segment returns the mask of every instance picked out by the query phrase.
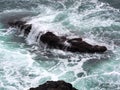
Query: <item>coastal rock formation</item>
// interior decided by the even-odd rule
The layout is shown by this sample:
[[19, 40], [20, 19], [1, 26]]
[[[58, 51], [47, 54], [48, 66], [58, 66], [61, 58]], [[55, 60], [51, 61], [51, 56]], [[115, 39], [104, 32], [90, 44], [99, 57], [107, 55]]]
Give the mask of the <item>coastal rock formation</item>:
[[78, 90], [73, 87], [72, 86], [70, 83], [67, 83], [63, 81], [47, 81], [47, 82], [43, 84], [38, 86], [39, 87], [34, 88], [30, 88], [30, 90]]
[[[74, 38], [72, 39], [64, 38], [64, 41], [62, 37], [57, 36], [51, 32], [46, 32], [45, 34], [41, 35], [40, 39], [43, 43], [47, 44], [49, 48], [54, 48], [58, 49], [56, 48], [63, 50], [74, 52], [78, 52], [91, 53], [96, 53], [94, 52], [98, 53], [101, 53], [106, 51], [107, 49], [105, 46], [91, 45], [88, 43], [82, 40], [82, 38]], [[70, 45], [66, 45], [65, 43], [66, 42]]]
[[[92, 45], [82, 40], [82, 38], [74, 38], [70, 39], [64, 36], [60, 37], [62, 36], [58, 36], [56, 35], [52, 32], [46, 32], [46, 33], [41, 35], [40, 40], [41, 41], [45, 44], [46, 44], [48, 48], [52, 48], [59, 49], [66, 51], [74, 52], [87, 53], [102, 53], [106, 51], [108, 49], [104, 46], [94, 45]], [[7, 23], [10, 25], [8, 26], [19, 28], [23, 33], [24, 31], [24, 35], [28, 35], [32, 27], [32, 25], [30, 24], [26, 24], [26, 22], [24, 21], [14, 21], [16, 22], [11, 22]]]
[[8, 22], [8, 25], [12, 27], [19, 28], [21, 32], [23, 30], [25, 35], [28, 35], [31, 29], [32, 29], [32, 25], [30, 24], [26, 24], [26, 22], [24, 21], [16, 21], [12, 22]]

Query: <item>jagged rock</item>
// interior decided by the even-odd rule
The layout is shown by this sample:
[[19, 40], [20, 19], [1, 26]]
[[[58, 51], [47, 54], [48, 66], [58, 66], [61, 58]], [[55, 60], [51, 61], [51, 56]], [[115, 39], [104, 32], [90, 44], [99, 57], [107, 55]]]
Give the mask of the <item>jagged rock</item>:
[[[58, 36], [56, 35], [52, 32], [46, 32], [46, 33], [41, 35], [40, 40], [45, 44], [47, 44], [48, 48], [52, 48], [59, 49], [66, 51], [74, 52], [87, 53], [102, 53], [106, 51], [108, 49], [104, 46], [94, 45], [92, 45], [82, 40], [82, 38], [76, 38], [70, 39], [64, 36], [60, 37], [62, 36]], [[26, 22], [24, 21], [13, 21], [15, 22], [11, 22], [7, 23], [12, 27], [16, 27], [18, 28], [23, 32], [24, 30], [24, 35], [28, 35], [30, 33], [32, 26], [31, 24], [26, 24]]]
[[[100, 46], [96, 45], [95, 46], [91, 45], [88, 43], [82, 40], [82, 38], [76, 38], [70, 39], [64, 38], [64, 40], [62, 40], [62, 38], [58, 36], [57, 36], [51, 32], [48, 32], [46, 33], [42, 35], [41, 35], [40, 39], [43, 43], [47, 44], [49, 48], [57, 48], [63, 50], [74, 52], [78, 52], [91, 53], [96, 53], [94, 52], [99, 53], [101, 53], [106, 51], [108, 49], [104, 46]], [[69, 43], [69, 45], [66, 45], [65, 42]]]
[[70, 83], [67, 83], [63, 81], [47, 81], [47, 82], [43, 84], [38, 86], [39, 87], [34, 88], [30, 88], [30, 90], [78, 90], [73, 87], [72, 86]]
[[30, 24], [26, 24], [26, 22], [24, 21], [16, 21], [12, 22], [8, 22], [8, 25], [12, 27], [18, 28], [22, 31], [23, 30], [25, 35], [28, 35], [31, 29], [32, 29], [32, 25]]

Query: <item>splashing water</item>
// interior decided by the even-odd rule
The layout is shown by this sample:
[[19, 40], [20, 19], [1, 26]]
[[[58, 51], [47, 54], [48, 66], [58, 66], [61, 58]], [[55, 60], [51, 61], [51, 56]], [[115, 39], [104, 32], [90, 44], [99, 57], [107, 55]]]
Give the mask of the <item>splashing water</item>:
[[[71, 83], [79, 90], [120, 90], [120, 63], [119, 65], [120, 57], [120, 36], [119, 9], [115, 9], [107, 3], [103, 3], [99, 1], [95, 0], [34, 0], [28, 1], [30, 0], [19, 0], [13, 1], [5, 0], [7, 1], [1, 0], [0, 3], [0, 22], [1, 20], [0, 29], [0, 86], [0, 90], [26, 90], [32, 87], [36, 87], [41, 84], [42, 84], [48, 80], [64, 80]], [[38, 43], [40, 39], [36, 39], [40, 32], [44, 33], [48, 31], [51, 31], [58, 35], [67, 35], [68, 37], [72, 37], [77, 36], [81, 37], [86, 41], [92, 44], [96, 44], [103, 45], [107, 46], [108, 51], [102, 54], [90, 54], [72, 53], [54, 49], [49, 49], [42, 45], [42, 43]], [[11, 28], [7, 29], [2, 26], [6, 24], [8, 20], [12, 20], [14, 19], [23, 19], [27, 20], [27, 23], [31, 23], [33, 26], [31, 31], [27, 37], [20, 37], [22, 36], [16, 33], [17, 29]]]

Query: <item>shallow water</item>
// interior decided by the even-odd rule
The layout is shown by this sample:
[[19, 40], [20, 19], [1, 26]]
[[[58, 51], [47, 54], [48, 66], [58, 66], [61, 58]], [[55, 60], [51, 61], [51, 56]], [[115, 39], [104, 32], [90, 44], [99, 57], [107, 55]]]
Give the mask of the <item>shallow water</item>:
[[[1, 20], [0, 29], [0, 85], [0, 90], [26, 90], [31, 87], [35, 87], [42, 84], [48, 80], [64, 80], [71, 83], [79, 90], [120, 90], [120, 63], [119, 65], [120, 57], [120, 24], [119, 20], [120, 14], [119, 9], [116, 9], [107, 3], [105, 1], [104, 3], [96, 0], [36, 0], [32, 1], [26, 0], [18, 0], [14, 1], [4, 0], [0, 0], [0, 22]], [[40, 33], [44, 33], [47, 31], [52, 31], [58, 35], [67, 35], [68, 37], [72, 37], [76, 36], [83, 37], [84, 40], [92, 44], [96, 44], [103, 45], [107, 46], [108, 51], [102, 54], [90, 54], [72, 53], [54, 49], [47, 49], [42, 43], [38, 43], [40, 40], [36, 40], [36, 36]], [[31, 32], [27, 37], [23, 37], [23, 35], [18, 33], [16, 29], [6, 27], [8, 21], [14, 20], [16, 19], [24, 19], [28, 21], [28, 23], [32, 23], [33, 27]]]

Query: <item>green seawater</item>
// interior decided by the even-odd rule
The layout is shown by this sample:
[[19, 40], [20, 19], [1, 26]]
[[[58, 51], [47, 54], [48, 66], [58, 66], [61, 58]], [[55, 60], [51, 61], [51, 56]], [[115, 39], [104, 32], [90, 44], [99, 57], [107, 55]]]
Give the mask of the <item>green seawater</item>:
[[[49, 80], [64, 80], [70, 83], [79, 90], [120, 90], [120, 19], [120, 13], [119, 8], [117, 9], [113, 7], [106, 2], [102, 2], [97, 0], [14, 0], [1, 0], [0, 3], [0, 90], [27, 90], [31, 87], [36, 87], [39, 85], [44, 83]], [[29, 42], [33, 43], [35, 35], [37, 32], [47, 30], [47, 29], [52, 30], [56, 32], [70, 36], [79, 36], [90, 43], [95, 44], [105, 45], [109, 50], [102, 54], [90, 54], [72, 53], [54, 49], [50, 49], [39, 47], [35, 44], [29, 45], [28, 41]], [[34, 27], [33, 29], [36, 30], [36, 33], [29, 35], [29, 37], [24, 37], [17, 32], [17, 29], [10, 28], [6, 26], [8, 21], [19, 19], [23, 18], [29, 21], [28, 22], [32, 23]]]

